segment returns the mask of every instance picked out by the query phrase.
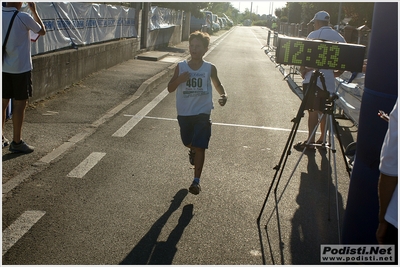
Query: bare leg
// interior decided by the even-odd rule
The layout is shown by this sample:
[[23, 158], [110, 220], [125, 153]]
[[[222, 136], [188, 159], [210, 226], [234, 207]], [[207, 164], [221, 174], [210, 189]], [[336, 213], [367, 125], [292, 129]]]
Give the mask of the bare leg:
[[325, 140], [326, 130], [326, 114], [321, 115], [323, 116], [321, 120], [320, 127], [321, 131], [321, 135], [317, 142], [320, 143], [321, 143]]
[[22, 137], [22, 126], [24, 119], [25, 113], [25, 109], [27, 104], [27, 100], [14, 100], [13, 105], [13, 114], [12, 118], [13, 122], [13, 140], [15, 143], [19, 143], [21, 141]]
[[[3, 130], [5, 126], [6, 116], [6, 111], [9, 104], [10, 99], [3, 99], [2, 102], [2, 128]], [[3, 131], [2, 133], [3, 137], [4, 137]]]
[[195, 165], [194, 174], [194, 178], [198, 178], [200, 179], [204, 163], [205, 159], [205, 149], [203, 148], [194, 148], [196, 152], [195, 153], [195, 159], [194, 161]]
[[192, 184], [189, 188], [189, 192], [196, 195], [199, 194], [200, 190], [200, 179], [205, 159], [205, 149], [203, 148], [192, 147], [190, 144], [188, 147], [195, 150], [194, 163], [194, 179]]
[[[318, 123], [318, 111], [309, 111], [308, 123], [309, 139], [310, 137]], [[310, 141], [311, 145], [313, 143], [315, 143], [315, 134], [311, 137]]]

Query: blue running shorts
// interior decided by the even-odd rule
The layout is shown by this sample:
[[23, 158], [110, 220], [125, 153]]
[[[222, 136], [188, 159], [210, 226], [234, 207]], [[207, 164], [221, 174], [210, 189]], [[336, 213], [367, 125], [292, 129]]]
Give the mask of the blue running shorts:
[[185, 146], [189, 146], [207, 149], [211, 135], [211, 124], [210, 114], [198, 114], [200, 115], [188, 116], [179, 116], [177, 117], [180, 128], [180, 132], [182, 141]]

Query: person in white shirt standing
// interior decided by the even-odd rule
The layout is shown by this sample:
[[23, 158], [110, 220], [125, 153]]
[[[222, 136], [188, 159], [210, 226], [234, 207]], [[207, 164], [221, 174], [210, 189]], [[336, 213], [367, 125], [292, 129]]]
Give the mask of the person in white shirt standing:
[[[310, 139], [309, 145], [306, 145], [307, 141], [297, 143], [294, 148], [301, 151], [306, 147], [309, 149], [316, 149], [313, 145], [314, 143], [318, 144], [322, 144], [325, 139], [325, 133], [326, 115], [323, 115], [320, 125], [321, 131], [321, 136], [315, 143], [315, 133], [312, 137], [311, 135], [318, 123], [318, 116], [322, 114], [321, 109], [324, 105], [326, 98], [323, 92], [323, 86], [320, 78], [317, 79], [316, 97], [309, 98], [305, 107], [308, 111], [308, 128], [309, 134], [308, 138]], [[346, 42], [343, 36], [329, 26], [330, 16], [328, 12], [324, 11], [320, 11], [315, 14], [314, 18], [307, 24], [314, 23], [314, 30], [306, 37], [309, 39], [346, 43]], [[326, 90], [331, 94], [335, 93], [335, 78], [341, 75], [342, 71], [338, 71], [330, 69], [320, 69], [319, 72], [323, 74], [325, 79]], [[310, 80], [314, 70], [305, 66], [301, 66], [300, 70], [303, 81], [303, 88], [305, 92], [309, 89]]]
[[[3, 117], [2, 126], [4, 130], [6, 115], [6, 110], [10, 100], [13, 99], [13, 114], [12, 118], [13, 124], [13, 139], [9, 146], [10, 152], [30, 153], [34, 151], [33, 147], [25, 143], [22, 139], [22, 126], [24, 119], [27, 101], [32, 95], [32, 87], [31, 74], [32, 68], [30, 32], [31, 31], [40, 35], [45, 35], [46, 31], [42, 21], [37, 12], [35, 3], [29, 1], [28, 5], [32, 15], [25, 12], [19, 12], [22, 6], [23, 2], [7, 2], [7, 6], [2, 8], [2, 28], [3, 44], [4, 46], [5, 36], [7, 32], [12, 18], [15, 12], [18, 12], [11, 26], [9, 35], [3, 56], [2, 71], [2, 97]], [[8, 145], [9, 141], [2, 134], [3, 147]]]
[[387, 132], [382, 146], [379, 170], [380, 168], [380, 175], [378, 183], [379, 211], [378, 217], [379, 223], [376, 233], [377, 240], [379, 244], [395, 245], [395, 264], [397, 264], [398, 238], [398, 104], [396, 100], [394, 108], [390, 114], [388, 123], [389, 123]]

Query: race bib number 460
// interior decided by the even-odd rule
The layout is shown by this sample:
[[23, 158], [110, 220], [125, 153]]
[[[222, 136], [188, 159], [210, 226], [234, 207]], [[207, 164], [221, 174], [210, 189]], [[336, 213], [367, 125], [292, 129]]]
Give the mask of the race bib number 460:
[[191, 75], [190, 79], [186, 82], [186, 84], [185, 88], [183, 92], [186, 97], [196, 96], [201, 95], [208, 94], [207, 90], [207, 86], [206, 73], [193, 73], [189, 74]]

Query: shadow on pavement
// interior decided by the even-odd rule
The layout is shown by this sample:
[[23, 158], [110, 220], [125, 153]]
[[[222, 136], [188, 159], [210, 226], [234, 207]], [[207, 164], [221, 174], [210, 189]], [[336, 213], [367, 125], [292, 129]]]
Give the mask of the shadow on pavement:
[[[307, 168], [307, 173], [301, 172], [297, 195], [296, 197], [290, 189], [290, 187], [297, 186], [297, 181], [292, 181], [292, 176], [284, 181], [285, 177], [283, 177], [280, 185], [274, 193], [274, 197], [269, 205], [270, 209], [267, 213], [266, 223], [264, 228], [265, 232], [261, 230], [261, 226], [259, 223], [259, 233], [263, 259], [263, 264], [321, 264], [320, 259], [320, 244], [340, 244], [340, 239], [339, 225], [344, 212], [342, 195], [336, 191], [335, 175], [332, 169], [334, 165], [330, 160], [329, 151], [319, 149], [316, 151], [310, 151], [305, 153], [308, 159]], [[321, 161], [320, 167], [317, 163], [318, 154], [320, 155]], [[285, 200], [283, 195], [285, 195], [292, 194]], [[290, 200], [292, 199], [296, 201], [295, 206]], [[266, 236], [266, 240], [263, 240], [262, 236]], [[290, 185], [290, 183], [296, 183], [295, 185]]]
[[182, 189], [177, 192], [172, 201], [170, 206], [166, 212], [154, 223], [150, 229], [137, 244], [127, 256], [120, 264], [123, 265], [133, 264], [148, 265], [160, 264], [164, 265], [171, 264], [177, 251], [176, 246], [180, 239], [186, 227], [190, 222], [193, 216], [193, 205], [189, 204], [184, 206], [177, 225], [171, 232], [166, 241], [160, 242], [157, 240], [164, 226], [167, 222], [170, 216], [177, 210], [188, 193], [188, 189]]
[[[23, 153], [15, 153], [9, 152], [8, 154], [4, 154], [2, 157], [2, 162], [6, 162], [6, 161], [14, 159], [19, 157], [22, 156], [27, 155]], [[6, 149], [8, 150], [8, 148], [3, 148]]]

